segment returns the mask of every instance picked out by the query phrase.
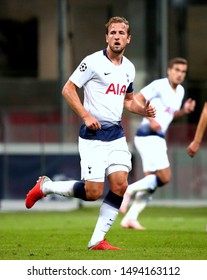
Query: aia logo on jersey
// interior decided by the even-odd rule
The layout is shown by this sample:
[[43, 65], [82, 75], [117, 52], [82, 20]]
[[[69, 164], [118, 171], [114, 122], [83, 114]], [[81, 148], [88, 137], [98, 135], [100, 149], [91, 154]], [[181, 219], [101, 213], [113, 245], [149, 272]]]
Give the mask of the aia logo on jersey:
[[126, 93], [126, 85], [124, 85], [116, 84], [116, 85], [112, 83], [112, 85], [111, 83], [106, 91], [106, 94], [113, 93], [115, 95], [125, 95]]
[[79, 67], [79, 69], [82, 73], [83, 72], [87, 69], [87, 67], [86, 63], [82, 63]]
[[169, 115], [174, 115], [174, 110], [172, 108], [168, 107], [165, 109], [165, 112], [169, 113]]

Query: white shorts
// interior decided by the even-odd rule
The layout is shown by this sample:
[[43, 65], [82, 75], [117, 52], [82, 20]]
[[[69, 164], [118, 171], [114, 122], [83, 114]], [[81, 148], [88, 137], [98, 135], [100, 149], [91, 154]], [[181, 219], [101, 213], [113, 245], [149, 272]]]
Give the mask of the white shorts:
[[103, 182], [105, 181], [105, 177], [114, 172], [119, 171], [124, 171], [129, 172], [131, 169], [131, 154], [129, 151], [125, 136], [116, 140], [108, 142], [104, 142], [99, 140], [87, 140], [79, 137], [79, 150], [81, 161], [81, 178], [84, 180]]
[[139, 136], [135, 136], [134, 141], [135, 146], [139, 153], [141, 157], [142, 161], [143, 172], [155, 172], [155, 171], [167, 168], [170, 165], [167, 153], [167, 148], [166, 141], [165, 139], [158, 136], [147, 136], [143, 137]]

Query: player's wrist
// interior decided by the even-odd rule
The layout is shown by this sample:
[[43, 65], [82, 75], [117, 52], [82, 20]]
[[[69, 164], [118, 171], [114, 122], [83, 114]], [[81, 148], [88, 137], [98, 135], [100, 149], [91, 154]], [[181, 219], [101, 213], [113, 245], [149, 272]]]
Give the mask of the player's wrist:
[[194, 139], [193, 141], [194, 143], [195, 144], [199, 146], [201, 144], [201, 140]]

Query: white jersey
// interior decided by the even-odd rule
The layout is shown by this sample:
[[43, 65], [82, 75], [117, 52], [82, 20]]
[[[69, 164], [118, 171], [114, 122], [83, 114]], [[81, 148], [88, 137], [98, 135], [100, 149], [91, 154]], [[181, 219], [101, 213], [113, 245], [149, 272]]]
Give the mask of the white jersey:
[[[151, 104], [156, 107], [156, 115], [155, 120], [160, 124], [161, 128], [161, 133], [164, 135], [173, 119], [175, 111], [179, 110], [181, 107], [184, 96], [184, 89], [182, 85], [178, 85], [175, 92], [172, 88], [169, 82], [168, 78], [163, 78], [154, 81], [142, 89], [140, 91], [146, 99], [146, 100], [150, 100]], [[141, 121], [141, 126], [144, 126], [149, 125], [149, 121], [147, 118], [143, 118], [142, 123]]]
[[124, 56], [121, 65], [115, 65], [108, 59], [106, 54], [106, 50], [101, 50], [90, 55], [83, 59], [81, 63], [70, 77], [69, 79], [79, 88], [84, 87], [84, 106], [89, 113], [99, 120], [100, 124], [107, 123], [116, 123], [121, 121], [121, 117], [123, 112], [123, 105], [125, 96], [127, 92], [133, 92], [133, 86], [132, 86], [135, 76], [135, 68], [133, 64]]

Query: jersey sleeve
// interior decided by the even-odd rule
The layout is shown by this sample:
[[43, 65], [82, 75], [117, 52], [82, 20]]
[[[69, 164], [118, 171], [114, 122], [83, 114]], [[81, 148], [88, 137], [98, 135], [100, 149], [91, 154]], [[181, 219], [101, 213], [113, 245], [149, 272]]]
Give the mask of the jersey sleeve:
[[92, 69], [90, 65], [90, 61], [89, 57], [87, 57], [83, 59], [79, 65], [72, 74], [69, 78], [69, 80], [73, 82], [77, 87], [81, 88], [85, 84], [92, 78], [93, 74], [93, 73]]
[[130, 61], [130, 71], [129, 69], [130, 76], [129, 74], [130, 83], [126, 91], [126, 93], [130, 93], [134, 91], [134, 87], [133, 83], [135, 78], [135, 72], [136, 74], [134, 63], [133, 65]]
[[134, 91], [133, 82], [131, 82], [128, 87], [126, 91], [126, 93], [130, 93]]

